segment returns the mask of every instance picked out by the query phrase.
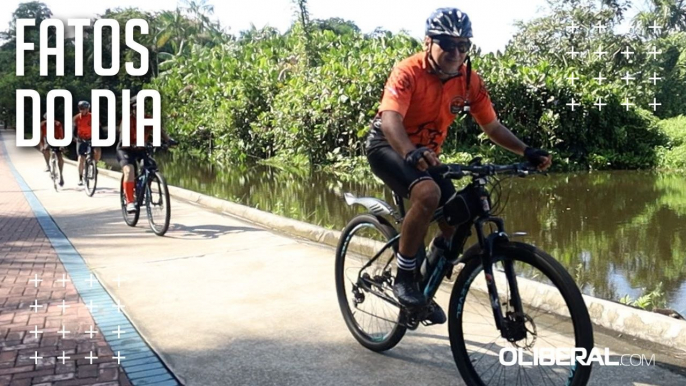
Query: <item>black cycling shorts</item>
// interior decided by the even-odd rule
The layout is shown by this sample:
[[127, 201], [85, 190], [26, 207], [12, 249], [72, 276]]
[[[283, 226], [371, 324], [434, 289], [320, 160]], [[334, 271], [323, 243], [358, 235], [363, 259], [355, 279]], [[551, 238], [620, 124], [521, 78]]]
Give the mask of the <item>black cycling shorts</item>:
[[91, 150], [95, 148], [86, 141], [77, 140], [77, 145], [76, 143], [77, 150], [77, 154], [80, 156], [85, 156], [87, 152], [90, 145], [91, 149]]
[[409, 198], [412, 188], [419, 182], [423, 180], [432, 180], [439, 186], [441, 193], [441, 198], [439, 202], [439, 206], [443, 206], [448, 199], [454, 195], [456, 191], [452, 181], [439, 175], [431, 174], [426, 171], [423, 172], [406, 164], [404, 159], [387, 143], [383, 145], [379, 144], [367, 150], [367, 158], [370, 164], [372, 172], [377, 176], [396, 193], [405, 198]]
[[55, 147], [45, 144], [47, 145], [43, 145], [42, 151], [46, 151], [51, 150], [57, 153], [61, 153], [61, 147]]
[[129, 148], [117, 148], [117, 159], [119, 163], [122, 168], [127, 165], [132, 165], [135, 167], [138, 161], [143, 160], [146, 154], [145, 150], [137, 150]]

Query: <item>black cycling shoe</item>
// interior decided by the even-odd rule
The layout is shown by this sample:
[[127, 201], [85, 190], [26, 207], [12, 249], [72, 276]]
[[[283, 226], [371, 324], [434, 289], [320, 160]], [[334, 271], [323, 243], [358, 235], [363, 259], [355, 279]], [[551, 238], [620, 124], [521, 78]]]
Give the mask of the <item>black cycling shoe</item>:
[[446, 315], [440, 306], [434, 301], [432, 301], [429, 306], [431, 309], [431, 313], [426, 316], [425, 320], [431, 324], [444, 324], [447, 320]]
[[404, 275], [399, 275], [396, 279], [393, 288], [393, 293], [401, 304], [407, 307], [419, 307], [425, 304], [426, 300], [422, 291], [420, 290], [417, 282], [413, 280], [411, 276], [403, 278]]

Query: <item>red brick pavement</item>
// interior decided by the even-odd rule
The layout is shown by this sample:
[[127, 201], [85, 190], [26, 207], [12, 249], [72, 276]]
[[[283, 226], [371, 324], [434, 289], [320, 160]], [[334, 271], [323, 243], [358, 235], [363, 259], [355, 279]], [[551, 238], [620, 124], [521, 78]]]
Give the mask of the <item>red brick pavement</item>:
[[[11, 172], [4, 154], [4, 148], [0, 148], [0, 386], [21, 386], [34, 385], [47, 386], [92, 385], [103, 386], [130, 385], [128, 378], [113, 357], [113, 353], [97, 328], [89, 311], [71, 281], [61, 282], [62, 278], [70, 279], [54, 250], [39, 224]], [[98, 332], [91, 337], [86, 333], [91, 327]], [[41, 308], [30, 308], [37, 301]], [[43, 359], [30, 359], [37, 354]], [[66, 334], [57, 333], [64, 327]], [[41, 282], [32, 281], [36, 275]], [[95, 359], [90, 363], [91, 352]], [[69, 359], [57, 359], [63, 355]], [[69, 308], [62, 308], [63, 302]], [[43, 332], [36, 335], [33, 331]]]

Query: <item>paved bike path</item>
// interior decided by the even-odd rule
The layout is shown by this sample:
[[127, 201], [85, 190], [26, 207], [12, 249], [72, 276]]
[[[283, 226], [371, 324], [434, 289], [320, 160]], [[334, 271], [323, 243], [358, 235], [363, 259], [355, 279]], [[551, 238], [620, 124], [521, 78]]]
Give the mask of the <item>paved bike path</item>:
[[[170, 230], [165, 237], [157, 237], [149, 230], [145, 216], [134, 229], [124, 225], [119, 207], [117, 181], [100, 174], [96, 195], [89, 199], [76, 184], [76, 168], [65, 164], [65, 188], [57, 193], [53, 191], [40, 154], [33, 149], [16, 149], [13, 135], [3, 130], [2, 136], [14, 166], [66, 236], [113, 297], [121, 301], [130, 320], [176, 374], [189, 385], [340, 385], [355, 384], [396, 385], [463, 385], [450, 353], [446, 326], [422, 327], [408, 334], [396, 348], [384, 354], [376, 354], [361, 347], [350, 335], [340, 315], [334, 285], [333, 249], [274, 233], [235, 218], [172, 199], [172, 214]], [[595, 367], [591, 385], [686, 385], [686, 377], [661, 367]], [[619, 353], [655, 353], [657, 361], [676, 363], [684, 372], [686, 359], [664, 349], [636, 345], [596, 332], [596, 344]], [[440, 292], [438, 302], [447, 307], [448, 294]]]

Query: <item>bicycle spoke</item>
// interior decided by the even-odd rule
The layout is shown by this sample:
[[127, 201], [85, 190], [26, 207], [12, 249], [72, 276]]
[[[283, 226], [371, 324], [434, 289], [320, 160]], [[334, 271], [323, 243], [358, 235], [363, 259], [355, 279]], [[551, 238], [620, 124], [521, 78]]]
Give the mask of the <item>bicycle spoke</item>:
[[[489, 346], [484, 349], [482, 346], [483, 353], [479, 359], [474, 362], [474, 366], [476, 366], [481, 360], [487, 354], [490, 349], [495, 343], [498, 338], [497, 337], [491, 341]], [[481, 353], [481, 350], [480, 350], [475, 353], [477, 354]]]
[[[548, 369], [547, 366], [539, 366], [541, 365], [537, 366], [541, 373], [545, 375], [547, 380], [549, 380], [551, 385], [554, 386], [555, 386], [555, 384], [548, 374], [548, 371], [552, 371]], [[545, 382], [545, 379], [544, 380]]]
[[492, 352], [499, 347], [498, 342], [512, 344], [515, 349], [525, 349], [524, 360], [533, 361], [533, 349], [569, 347], [576, 347], [574, 322], [571, 318], [567, 303], [561, 292], [545, 274], [536, 267], [522, 261], [514, 261], [513, 265], [517, 287], [521, 298], [522, 312], [517, 312], [512, 303], [513, 292], [504, 270], [503, 259], [493, 263], [494, 278], [506, 329], [504, 333], [519, 331], [523, 333], [517, 342], [509, 343], [496, 327], [492, 314], [493, 310], [485, 279], [481, 277], [482, 270], [472, 270], [468, 274], [471, 279], [466, 297], [463, 301], [460, 321], [462, 337], [475, 339], [474, 343], [464, 342], [468, 360], [464, 361], [471, 367], [484, 384], [491, 385], [511, 384], [520, 385], [562, 385], [567, 383], [569, 367], [565, 366], [525, 365], [516, 365], [518, 369], [510, 371], [506, 366], [500, 364], [499, 355]]
[[[367, 222], [360, 222], [358, 226], [351, 228], [343, 239], [347, 246], [337, 254], [337, 261], [341, 261], [342, 265], [337, 270], [337, 281], [343, 284], [342, 288], [338, 287], [339, 297], [344, 293], [346, 305], [341, 304], [344, 316], [348, 315], [345, 321], [361, 343], [371, 348], [395, 345], [404, 332], [399, 323], [401, 309], [392, 303], [394, 298], [390, 291], [390, 283], [392, 276], [391, 267], [388, 263], [392, 256], [392, 248], [382, 248], [390, 239], [377, 226]], [[372, 261], [373, 256], [377, 257]]]

